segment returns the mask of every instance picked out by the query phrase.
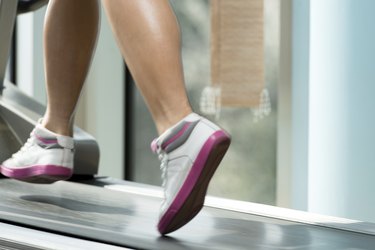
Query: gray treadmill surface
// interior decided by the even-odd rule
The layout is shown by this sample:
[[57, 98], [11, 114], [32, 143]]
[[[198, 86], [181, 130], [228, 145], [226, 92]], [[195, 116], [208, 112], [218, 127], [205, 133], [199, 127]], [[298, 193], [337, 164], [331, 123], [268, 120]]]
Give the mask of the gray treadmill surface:
[[155, 226], [157, 222], [160, 199], [148, 196], [131, 194], [91, 185], [69, 182], [60, 182], [50, 185], [29, 184], [7, 179], [0, 179], [0, 221], [22, 225], [90, 240], [139, 249], [328, 249], [375, 249], [375, 236], [300, 223], [214, 208], [205, 207], [199, 215], [186, 226], [166, 237], [161, 237], [158, 233]]

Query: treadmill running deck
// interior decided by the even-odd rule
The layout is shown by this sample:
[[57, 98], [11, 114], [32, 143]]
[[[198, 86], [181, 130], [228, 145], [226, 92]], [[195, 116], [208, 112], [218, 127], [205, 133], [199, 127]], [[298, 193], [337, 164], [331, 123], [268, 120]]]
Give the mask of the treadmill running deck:
[[62, 181], [51, 185], [29, 184], [7, 179], [0, 179], [0, 221], [31, 227], [80, 238], [121, 246], [145, 249], [288, 249], [325, 249], [329, 250], [340, 249], [375, 249], [375, 236], [324, 227], [310, 225], [215, 208], [205, 207], [199, 215], [186, 226], [166, 237], [161, 237], [156, 229], [160, 199], [148, 196], [110, 190], [96, 186]]

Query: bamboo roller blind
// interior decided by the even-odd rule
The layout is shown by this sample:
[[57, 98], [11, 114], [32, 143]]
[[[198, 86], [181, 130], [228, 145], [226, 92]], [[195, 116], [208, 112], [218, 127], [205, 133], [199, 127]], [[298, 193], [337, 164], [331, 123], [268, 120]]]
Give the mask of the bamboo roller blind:
[[264, 85], [264, 39], [263, 0], [211, 0], [211, 80], [213, 86], [217, 86], [221, 88], [221, 105], [229, 107], [256, 107], [259, 103], [259, 97]]

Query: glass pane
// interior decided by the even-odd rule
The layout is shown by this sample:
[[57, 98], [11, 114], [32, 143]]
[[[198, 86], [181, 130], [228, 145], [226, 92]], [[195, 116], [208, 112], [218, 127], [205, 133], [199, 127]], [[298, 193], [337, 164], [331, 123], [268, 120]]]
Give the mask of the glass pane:
[[[232, 145], [213, 178], [209, 190], [209, 194], [228, 198], [244, 200], [268, 204], [275, 204], [276, 197], [276, 121], [277, 117], [276, 100], [277, 72], [278, 50], [277, 31], [278, 6], [270, 1], [265, 1], [264, 9], [265, 37], [264, 45], [265, 49], [265, 87], [268, 91], [272, 106], [270, 114], [261, 118], [254, 115], [256, 108], [244, 108], [227, 107], [223, 106], [217, 114], [208, 116], [229, 132], [232, 137]], [[202, 92], [211, 82], [211, 36], [210, 0], [195, 0], [185, 1], [173, 0], [171, 2], [175, 11], [181, 27], [183, 44], [182, 50], [187, 92], [193, 108], [196, 112], [201, 113]], [[157, 134], [150, 116], [140, 95], [137, 91], [135, 94], [134, 117], [133, 163], [132, 173], [135, 181], [159, 185], [161, 183], [160, 178], [159, 163], [156, 156], [151, 154], [148, 145]]]

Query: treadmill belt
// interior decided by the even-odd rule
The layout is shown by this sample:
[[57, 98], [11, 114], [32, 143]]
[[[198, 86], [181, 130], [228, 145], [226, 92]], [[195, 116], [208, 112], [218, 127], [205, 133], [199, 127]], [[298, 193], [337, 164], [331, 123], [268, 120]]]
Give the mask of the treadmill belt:
[[101, 187], [84, 184], [61, 181], [51, 185], [29, 184], [7, 179], [0, 179], [0, 220], [7, 223], [11, 223], [76, 237], [114, 245], [142, 249], [278, 249], [325, 249], [329, 250], [340, 249], [375, 249], [375, 236], [347, 231], [271, 218], [214, 208], [205, 207], [199, 215], [185, 227], [165, 237], [161, 237], [156, 229], [160, 199], [152, 197], [105, 189]]

